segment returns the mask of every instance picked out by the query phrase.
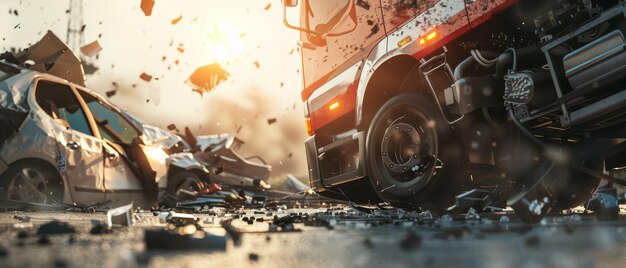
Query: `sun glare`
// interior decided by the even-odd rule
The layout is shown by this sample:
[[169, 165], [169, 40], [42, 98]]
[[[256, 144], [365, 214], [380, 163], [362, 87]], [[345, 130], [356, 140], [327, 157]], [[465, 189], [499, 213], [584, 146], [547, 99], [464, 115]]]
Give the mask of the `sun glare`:
[[208, 48], [211, 56], [217, 61], [222, 63], [234, 60], [241, 55], [243, 48], [243, 42], [241, 39], [241, 32], [233, 25], [225, 23], [220, 23], [213, 29], [215, 29], [209, 36]]

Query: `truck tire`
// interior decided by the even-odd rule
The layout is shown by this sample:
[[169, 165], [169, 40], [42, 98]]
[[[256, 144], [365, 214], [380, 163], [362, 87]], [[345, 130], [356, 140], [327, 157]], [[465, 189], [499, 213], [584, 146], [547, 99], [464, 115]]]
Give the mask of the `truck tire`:
[[433, 100], [428, 95], [417, 93], [403, 93], [388, 100], [379, 110], [374, 117], [368, 129], [366, 141], [366, 171], [373, 188], [382, 200], [396, 207], [429, 209], [434, 211], [441, 212], [454, 203], [454, 195], [459, 191], [458, 174], [453, 174], [458, 171], [464, 155], [458, 139], [454, 139], [452, 130], [443, 118]]
[[53, 196], [55, 200], [63, 200], [64, 189], [63, 185], [63, 181], [58, 172], [48, 165], [37, 161], [22, 161], [11, 165], [0, 177], [0, 196], [3, 198], [28, 202], [46, 204], [50, 204], [54, 203], [47, 195]]

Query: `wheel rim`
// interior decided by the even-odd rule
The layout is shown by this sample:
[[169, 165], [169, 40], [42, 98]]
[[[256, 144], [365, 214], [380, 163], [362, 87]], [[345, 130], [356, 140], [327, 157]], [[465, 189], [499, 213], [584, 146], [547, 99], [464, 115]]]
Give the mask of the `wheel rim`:
[[201, 188], [196, 179], [191, 177], [186, 177], [181, 183], [178, 188], [178, 190], [197, 191], [201, 190]]
[[383, 177], [388, 178], [391, 185], [383, 185], [384, 189], [389, 187], [400, 186], [405, 188], [416, 186], [421, 187], [425, 185], [434, 174], [436, 164], [437, 142], [433, 121], [421, 111], [413, 107], [403, 106], [393, 110], [385, 117], [384, 122], [388, 122], [388, 126], [384, 130], [377, 140], [379, 140], [379, 144], [376, 148], [377, 160], [377, 168]]
[[41, 172], [34, 168], [23, 168], [21, 171], [14, 175], [10, 182], [7, 193], [9, 199], [38, 203], [49, 203], [48, 194], [48, 182]]

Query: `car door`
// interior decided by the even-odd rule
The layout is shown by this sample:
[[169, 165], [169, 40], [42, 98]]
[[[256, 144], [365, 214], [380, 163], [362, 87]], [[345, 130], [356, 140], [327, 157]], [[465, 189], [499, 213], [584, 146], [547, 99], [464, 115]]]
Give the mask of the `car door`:
[[134, 157], [130, 155], [134, 143], [139, 140], [140, 133], [129, 121], [110, 105], [97, 96], [82, 89], [78, 91], [93, 118], [104, 144], [105, 157], [104, 172], [104, 185], [108, 193], [108, 198], [115, 203], [122, 203], [134, 201], [144, 196], [144, 187], [137, 168], [133, 166]]
[[93, 127], [83, 106], [70, 85], [43, 79], [38, 79], [35, 86], [35, 95], [37, 102], [56, 123], [62, 125], [60, 133], [51, 133], [57, 141], [58, 154], [57, 159], [58, 171], [66, 173], [73, 201], [78, 205], [90, 205], [104, 200], [103, 155], [103, 142], [95, 136]]

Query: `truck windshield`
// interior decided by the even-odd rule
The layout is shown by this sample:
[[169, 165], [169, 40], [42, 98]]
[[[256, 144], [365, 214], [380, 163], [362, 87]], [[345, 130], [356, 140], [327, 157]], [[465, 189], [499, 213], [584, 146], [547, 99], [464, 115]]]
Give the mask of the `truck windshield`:
[[338, 23], [339, 23], [342, 16], [346, 11], [351, 0], [315, 0], [313, 1], [307, 1], [307, 25], [310, 30], [320, 33], [325, 33], [329, 31]]

